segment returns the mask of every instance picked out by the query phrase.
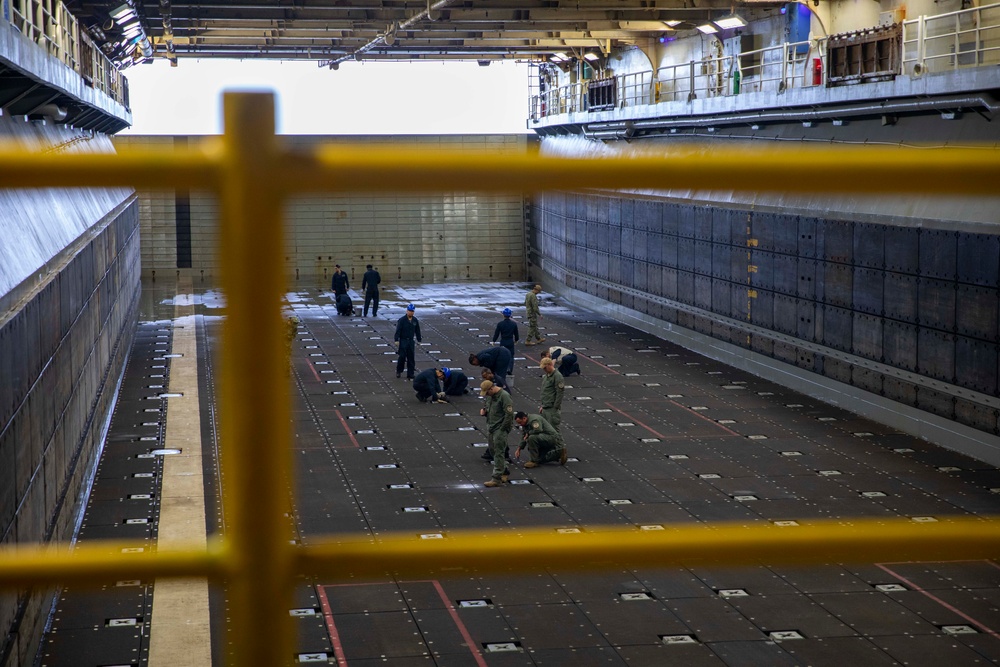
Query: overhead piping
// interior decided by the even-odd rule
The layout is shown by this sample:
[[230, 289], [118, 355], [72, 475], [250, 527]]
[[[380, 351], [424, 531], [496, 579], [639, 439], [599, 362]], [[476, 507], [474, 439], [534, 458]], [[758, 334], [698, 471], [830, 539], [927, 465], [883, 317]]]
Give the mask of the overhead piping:
[[[400, 23], [394, 25], [395, 30], [387, 30], [386, 34], [380, 35], [352, 52], [329, 61], [318, 63], [319, 67], [326, 67], [336, 70], [341, 63], [351, 60], [360, 60], [364, 54], [380, 45], [390, 45], [395, 43], [398, 31], [406, 30], [423, 20], [437, 20], [436, 12], [452, 4], [457, 0], [440, 0], [432, 5], [428, 0], [428, 8]], [[391, 34], [390, 41], [385, 40]]]
[[163, 29], [163, 39], [166, 51], [166, 57], [169, 61], [172, 67], [176, 67], [178, 63], [173, 41], [172, 20], [170, 0], [160, 0], [159, 5]]

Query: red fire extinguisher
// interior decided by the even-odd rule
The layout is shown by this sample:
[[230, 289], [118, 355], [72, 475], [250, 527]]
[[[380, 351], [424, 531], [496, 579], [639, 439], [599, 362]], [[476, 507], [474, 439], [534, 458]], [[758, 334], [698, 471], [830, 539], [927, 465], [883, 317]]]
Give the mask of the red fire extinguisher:
[[813, 78], [812, 85], [822, 85], [822, 80], [823, 74], [822, 59], [818, 57], [813, 59]]

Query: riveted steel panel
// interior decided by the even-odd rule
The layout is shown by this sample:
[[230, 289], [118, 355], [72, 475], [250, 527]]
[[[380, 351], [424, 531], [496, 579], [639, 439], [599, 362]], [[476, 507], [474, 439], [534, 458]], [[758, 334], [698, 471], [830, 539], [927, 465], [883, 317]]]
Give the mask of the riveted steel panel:
[[917, 363], [917, 334], [918, 328], [914, 325], [886, 320], [883, 329], [883, 348], [884, 362], [894, 367], [909, 371], [915, 371]]
[[884, 235], [885, 227], [882, 225], [862, 223], [856, 223], [854, 233], [854, 265], [875, 269], [880, 269], [884, 267]]
[[798, 266], [798, 262], [796, 257], [790, 255], [780, 254], [772, 254], [771, 260], [773, 264], [773, 269], [772, 286], [775, 291], [788, 295], [795, 295], [797, 291], [797, 285], [799, 281]]
[[649, 244], [648, 232], [644, 229], [635, 229], [633, 232], [632, 245], [632, 257], [640, 261], [646, 261], [648, 254], [648, 242]]
[[728, 317], [732, 316], [731, 289], [731, 282], [722, 279], [712, 278], [712, 311], [720, 315]]
[[580, 197], [582, 208], [582, 212], [581, 219], [587, 221], [596, 221], [598, 216], [597, 210], [598, 204], [596, 196], [589, 195]]
[[957, 291], [956, 314], [956, 325], [957, 333], [966, 336], [977, 338], [990, 342], [997, 342], [998, 332], [998, 321], [1000, 306], [1000, 292], [996, 288], [974, 287], [960, 284]]
[[647, 287], [647, 265], [644, 261], [633, 261], [633, 275], [632, 282], [630, 286], [636, 289], [645, 291]]
[[857, 387], [873, 393], [880, 394], [883, 390], [884, 375], [877, 371], [856, 366], [853, 370], [852, 375], [852, 383]]
[[848, 308], [852, 307], [853, 293], [853, 271], [851, 266], [827, 261], [823, 266], [823, 291], [820, 297], [824, 303], [833, 306]]
[[661, 233], [676, 236], [681, 207], [680, 205], [665, 202], [662, 204], [661, 213], [661, 220], [660, 229]]
[[646, 268], [647, 291], [652, 294], [662, 296], [662, 265], [651, 263], [647, 263]]
[[712, 241], [713, 229], [713, 207], [704, 206], [695, 209], [695, 224], [694, 237], [699, 240]]
[[609, 210], [611, 203], [611, 198], [604, 196], [596, 197], [597, 201], [596, 221], [605, 226], [609, 220]]
[[793, 364], [799, 365], [800, 359], [800, 350], [795, 346], [779, 341], [775, 341], [773, 347], [773, 353], [774, 358]]
[[916, 401], [916, 392], [917, 386], [912, 383], [894, 378], [890, 376], [886, 376], [883, 385], [883, 389], [887, 398], [908, 405], [915, 405]]
[[772, 213], [756, 213], [753, 218], [752, 233], [758, 241], [758, 247], [762, 249], [777, 253], [796, 254], [798, 245], [798, 224], [796, 216]]
[[853, 281], [853, 302], [855, 310], [870, 314], [879, 315], [883, 314], [883, 294], [884, 272], [880, 270], [855, 267]]
[[712, 247], [712, 273], [713, 277], [725, 280], [733, 280], [732, 267], [732, 257], [733, 253], [739, 251], [730, 246], [717, 243]]
[[595, 273], [597, 277], [603, 280], [608, 280], [608, 265], [609, 259], [607, 253], [599, 253], [596, 259], [597, 261]]
[[737, 246], [746, 246], [748, 239], [753, 238], [750, 229], [754, 215], [752, 211], [734, 210], [733, 209], [731, 219], [732, 245]]
[[708, 318], [696, 315], [694, 319], [695, 326], [695, 330], [700, 333], [711, 335], [714, 321]]
[[630, 287], [633, 283], [634, 267], [634, 260], [623, 257], [620, 262], [619, 267], [619, 281], [621, 285]]
[[657, 232], [649, 232], [647, 239], [648, 244], [646, 253], [648, 261], [658, 264], [662, 263], [664, 243], [664, 238], [662, 234]]
[[774, 293], [757, 289], [755, 296], [744, 287], [742, 290], [733, 289], [734, 307], [734, 313], [736, 309], [736, 299], [742, 299], [746, 304], [745, 308], [749, 308], [749, 320], [752, 324], [769, 329], [774, 327]]
[[820, 254], [818, 249], [817, 240], [817, 229], [818, 221], [815, 217], [798, 216], [798, 253], [800, 257], [811, 258], [817, 258]]
[[905, 274], [887, 272], [884, 277], [884, 306], [886, 317], [912, 324], [916, 324], [918, 315], [917, 309], [919, 278]]
[[846, 351], [850, 349], [852, 341], [852, 314], [848, 309], [827, 305], [822, 308], [822, 340], [823, 344], [838, 350]]
[[689, 238], [693, 239], [695, 235], [695, 218], [697, 214], [697, 207], [694, 205], [687, 205], [681, 207], [678, 212], [677, 221], [677, 235], [683, 238]]
[[671, 235], [663, 235], [661, 241], [661, 262], [664, 266], [677, 268], [678, 256], [678, 237]]
[[749, 279], [749, 283], [755, 287], [769, 290], [773, 289], [774, 256], [772, 252], [755, 249], [750, 252], [749, 263], [745, 268], [745, 274]]
[[798, 304], [796, 298], [785, 295], [775, 294], [773, 298], [773, 328], [779, 332], [793, 335], [797, 335], [798, 331]]
[[731, 209], [711, 208], [712, 220], [712, 240], [718, 244], [731, 244], [733, 237], [732, 230], [733, 224], [732, 219], [738, 212]]
[[644, 222], [645, 229], [652, 231], [661, 232], [663, 228], [663, 217], [666, 207], [666, 203], [658, 200], [653, 200], [648, 202], [648, 210], [644, 212], [642, 217]]
[[955, 401], [955, 417], [957, 422], [991, 433], [996, 434], [1000, 433], [1000, 411], [987, 406], [960, 398]]
[[694, 273], [689, 271], [679, 271], [677, 274], [677, 300], [686, 304], [693, 305], [695, 297], [694, 277]]
[[596, 248], [605, 252], [608, 250], [611, 236], [611, 228], [606, 224], [599, 224], [597, 227], [597, 243]]
[[750, 276], [749, 271], [749, 267], [753, 265], [752, 254], [748, 248], [737, 246], [731, 246], [731, 257], [730, 271], [733, 280], [738, 282], [745, 283]]
[[954, 382], [955, 376], [955, 335], [924, 327], [920, 327], [918, 331], [917, 352], [917, 371], [921, 374], [948, 382]]
[[942, 230], [921, 229], [919, 236], [919, 271], [921, 276], [947, 280], [954, 280], [957, 274], [957, 232]]
[[955, 331], [956, 315], [956, 283], [928, 278], [920, 278], [918, 286], [918, 323], [924, 327], [930, 327], [950, 332]]
[[694, 305], [707, 310], [711, 310], [712, 306], [712, 278], [696, 274], [694, 276]]
[[865, 358], [881, 362], [883, 355], [882, 347], [883, 343], [883, 321], [881, 317], [855, 312], [853, 318], [852, 343], [852, 353]]
[[960, 232], [957, 239], [957, 254], [958, 277], [959, 281], [989, 287], [1000, 287], [1000, 236], [995, 235], [975, 234]]
[[634, 218], [634, 200], [630, 198], [620, 199], [617, 200], [618, 213], [617, 218], [612, 210], [609, 210], [609, 217], [612, 222], [622, 227], [631, 226]]
[[615, 226], [609, 225], [608, 234], [608, 240], [607, 251], [613, 255], [618, 255], [621, 253], [622, 241], [622, 228], [619, 226]]
[[814, 343], [816, 339], [816, 318], [817, 304], [813, 300], [797, 298], [798, 329], [796, 335], [800, 338]]
[[955, 384], [991, 395], [997, 395], [998, 385], [998, 345], [961, 336], [957, 336], [955, 351]]
[[677, 267], [685, 271], [695, 271], [695, 255], [694, 240], [685, 238], [677, 238]]
[[712, 245], [711, 241], [697, 240], [694, 243], [694, 252], [695, 254], [694, 267], [695, 272], [706, 276], [710, 276], [712, 272]]
[[616, 284], [621, 281], [621, 263], [623, 261], [619, 255], [615, 253], [609, 253], [608, 258], [608, 280]]
[[830, 262], [851, 263], [853, 252], [853, 235], [854, 223], [849, 221], [825, 220], [822, 224], [821, 230], [822, 242], [822, 257]]
[[816, 285], [816, 275], [818, 263], [816, 260], [799, 257], [797, 263], [797, 280], [796, 293], [799, 297], [809, 299], [815, 299], [817, 294]]
[[950, 419], [954, 418], [954, 397], [949, 394], [935, 390], [931, 388], [921, 386], [917, 388], [916, 397], [916, 407], [931, 413]]
[[853, 366], [850, 364], [834, 358], [826, 357], [823, 360], [823, 371], [824, 375], [838, 381], [850, 384], [852, 380]]
[[[745, 322], [752, 321], [752, 314], [754, 311], [754, 305], [753, 300], [748, 297], [748, 288], [744, 285], [734, 282], [730, 282], [730, 302], [732, 317]], [[771, 316], [769, 311], [765, 318], [768, 323], [766, 326], [770, 326]], [[770, 300], [768, 300], [766, 305], [770, 306]]]
[[675, 268], [663, 266], [661, 269], [662, 286], [661, 288], [663, 297], [670, 299], [677, 299], [677, 294], [678, 272]]
[[623, 226], [621, 238], [621, 256], [628, 258], [635, 258], [636, 233], [635, 229], [629, 226]]

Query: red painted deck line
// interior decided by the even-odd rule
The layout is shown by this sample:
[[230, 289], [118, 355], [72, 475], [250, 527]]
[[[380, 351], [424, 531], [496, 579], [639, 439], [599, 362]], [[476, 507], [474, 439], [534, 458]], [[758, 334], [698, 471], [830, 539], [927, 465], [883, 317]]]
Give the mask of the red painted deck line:
[[607, 370], [612, 373], [620, 375], [621, 373], [589, 357], [578, 352], [575, 353], [579, 356]]
[[685, 410], [698, 417], [701, 418], [719, 428], [720, 428], [730, 435], [742, 437], [737, 433], [731, 430], [711, 419], [701, 414], [700, 413], [680, 404], [673, 400], [669, 400], [670, 403]]
[[315, 368], [315, 366], [312, 361], [313, 360], [308, 360], [309, 366], [313, 374], [317, 381], [318, 382], [322, 382], [322, 381], [319, 374]]
[[[875, 563], [875, 565], [889, 574], [908, 585], [912, 589], [922, 594], [979, 628], [984, 632], [996, 638], [1000, 638], [1000, 634], [995, 631], [983, 623], [968, 615], [906, 578], [887, 567], [881, 563]], [[952, 562], [961, 562], [959, 561], [949, 561]]]
[[443, 589], [438, 580], [431, 580], [442, 601], [467, 645], [476, 663], [480, 667], [487, 667], [487, 664], [471, 636], [467, 628], [461, 620], [456, 610], [447, 597]]
[[334, 410], [343, 427], [345, 431], [349, 436], [352, 443], [353, 443], [354, 447], [360, 449], [360, 445], [356, 439], [353, 432], [347, 423], [347, 421], [339, 410]]
[[610, 402], [605, 402], [606, 405], [613, 410], [639, 425], [654, 435], [662, 439], [668, 439], [672, 436], [666, 436], [658, 432], [639, 420], [629, 414], [618, 408]]
[[347, 663], [338, 631], [334, 622], [331, 607], [323, 585], [316, 586], [321, 605], [325, 623], [329, 633], [333, 647], [338, 667], [346, 667]]
[[354, 583], [325, 585], [316, 586], [320, 600], [325, 622], [333, 644], [335, 656], [339, 667], [347, 667], [347, 662], [333, 616], [325, 589], [331, 587], [364, 586], [385, 583], [405, 584], [420, 583], [428, 583], [432, 584], [460, 633], [478, 667], [489, 667], [472, 638], [470, 633], [445, 593], [443, 588], [438, 580], [409, 580], [411, 581]]

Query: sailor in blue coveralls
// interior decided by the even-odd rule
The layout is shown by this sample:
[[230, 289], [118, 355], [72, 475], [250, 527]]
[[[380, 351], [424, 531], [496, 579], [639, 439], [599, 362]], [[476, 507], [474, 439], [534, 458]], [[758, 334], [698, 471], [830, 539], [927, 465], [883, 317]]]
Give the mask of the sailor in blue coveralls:
[[414, 315], [415, 307], [412, 303], [406, 307], [405, 315], [398, 320], [393, 340], [397, 343], [399, 355], [396, 368], [396, 377], [400, 379], [405, 363], [408, 379], [413, 381], [415, 369], [415, 342], [422, 341], [419, 323]]
[[506, 377], [507, 373], [512, 363], [512, 357], [510, 351], [503, 347], [498, 346], [484, 349], [478, 353], [472, 353], [469, 357], [469, 363], [475, 366], [481, 366], [490, 369], [494, 376], [492, 382], [502, 388], [507, 388]]
[[519, 333], [517, 324], [511, 319], [512, 311], [510, 308], [504, 308], [502, 312], [504, 319], [497, 324], [493, 336], [493, 343], [499, 341], [500, 345], [508, 350], [511, 355], [511, 361], [507, 373], [513, 375], [513, 360], [515, 353], [515, 344], [519, 339]]

